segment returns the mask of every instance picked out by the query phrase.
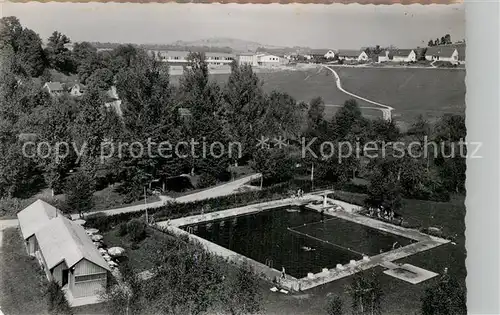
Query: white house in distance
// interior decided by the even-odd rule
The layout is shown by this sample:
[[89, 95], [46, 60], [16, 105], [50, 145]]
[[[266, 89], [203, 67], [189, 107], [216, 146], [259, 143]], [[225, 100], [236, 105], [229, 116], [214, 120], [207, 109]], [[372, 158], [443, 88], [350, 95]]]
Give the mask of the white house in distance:
[[79, 83], [73, 83], [75, 84], [70, 84], [67, 88], [68, 91], [71, 96], [81, 96], [85, 93], [86, 89], [86, 88], [83, 84]]
[[257, 56], [257, 61], [259, 66], [272, 67], [281, 65], [282, 62], [281, 57], [269, 54], [260, 54], [258, 55]]
[[258, 66], [258, 59], [256, 54], [254, 53], [242, 53], [238, 55], [236, 59], [239, 65], [245, 65]]
[[417, 58], [415, 50], [411, 49], [395, 49], [397, 50], [392, 50], [388, 53], [393, 56], [392, 57], [392, 61], [395, 62], [415, 62]]
[[426, 52], [425, 55], [426, 60], [431, 61], [444, 61], [449, 62], [455, 64], [459, 63], [459, 54], [457, 48], [453, 46], [447, 45], [445, 46], [438, 46], [428, 47]]
[[[151, 50], [147, 52], [158, 60], [163, 62], [167, 62], [174, 65], [184, 65], [188, 63], [188, 57], [190, 53], [189, 51], [169, 51]], [[205, 52], [205, 60], [209, 66], [217, 66], [230, 65], [235, 58], [234, 54], [214, 52]]]
[[312, 50], [310, 54], [314, 58], [320, 58], [331, 59], [335, 58], [336, 54], [336, 51], [334, 50], [320, 49], [316, 50]]
[[64, 91], [63, 85], [59, 82], [46, 82], [43, 87], [50, 95], [54, 96], [61, 95]]
[[339, 59], [341, 60], [350, 61], [366, 61], [368, 60], [368, 56], [365, 51], [357, 50], [339, 50], [337, 54]]

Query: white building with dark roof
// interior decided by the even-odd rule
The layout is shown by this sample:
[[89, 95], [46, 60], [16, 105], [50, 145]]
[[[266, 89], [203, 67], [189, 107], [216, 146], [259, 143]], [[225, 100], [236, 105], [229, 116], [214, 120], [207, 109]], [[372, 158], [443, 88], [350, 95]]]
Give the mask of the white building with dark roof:
[[392, 57], [392, 61], [395, 62], [415, 62], [417, 58], [417, 56], [415, 50], [411, 49], [397, 49], [389, 51], [389, 53]]
[[340, 60], [353, 61], [366, 61], [368, 60], [368, 56], [365, 51], [359, 50], [339, 50], [337, 54], [337, 55]]
[[426, 60], [431, 61], [444, 61], [456, 64], [459, 62], [459, 55], [458, 50], [455, 46], [451, 45], [444, 45], [442, 46], [438, 46], [428, 47], [425, 56]]

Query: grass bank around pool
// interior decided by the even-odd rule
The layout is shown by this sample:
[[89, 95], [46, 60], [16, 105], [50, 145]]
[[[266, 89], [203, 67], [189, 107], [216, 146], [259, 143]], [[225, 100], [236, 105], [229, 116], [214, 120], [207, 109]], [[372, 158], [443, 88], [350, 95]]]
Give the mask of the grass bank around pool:
[[3, 238], [0, 250], [0, 306], [3, 313], [7, 315], [22, 314], [48, 314], [47, 309], [48, 305], [44, 295], [48, 282], [46, 277], [34, 257], [30, 257], [27, 253], [20, 232], [17, 228], [9, 228], [2, 231]]

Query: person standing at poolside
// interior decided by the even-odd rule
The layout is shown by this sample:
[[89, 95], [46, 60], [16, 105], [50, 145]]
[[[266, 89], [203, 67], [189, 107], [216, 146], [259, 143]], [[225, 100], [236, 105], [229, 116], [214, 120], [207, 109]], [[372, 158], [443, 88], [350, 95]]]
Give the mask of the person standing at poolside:
[[281, 277], [281, 279], [286, 279], [286, 275], [284, 266], [282, 266]]

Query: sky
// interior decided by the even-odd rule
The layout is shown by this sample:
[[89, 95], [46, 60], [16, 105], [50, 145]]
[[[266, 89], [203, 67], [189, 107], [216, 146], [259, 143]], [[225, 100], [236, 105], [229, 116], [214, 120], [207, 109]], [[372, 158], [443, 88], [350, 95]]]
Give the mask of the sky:
[[232, 38], [253, 41], [264, 44], [282, 46], [305, 46], [313, 48], [352, 49], [376, 45], [386, 46], [391, 45], [401, 48], [410, 48], [427, 45], [428, 40], [450, 34], [453, 41], [465, 39], [465, 16], [463, 4], [445, 5], [381, 5], [335, 4], [329, 5], [307, 4], [269, 4], [265, 5], [251, 4], [201, 4], [155, 3], [141, 4], [119, 3], [62, 3], [52, 2], [46, 3], [31, 2], [27, 3], [3, 3], [2, 16], [17, 16], [23, 25], [34, 30], [45, 40], [55, 29], [69, 36], [73, 42], [92, 41], [146, 44], [148, 43], [167, 44], [179, 40], [190, 41], [217, 37]]

